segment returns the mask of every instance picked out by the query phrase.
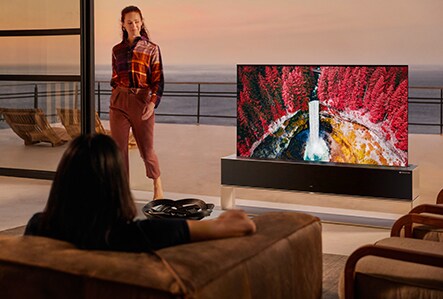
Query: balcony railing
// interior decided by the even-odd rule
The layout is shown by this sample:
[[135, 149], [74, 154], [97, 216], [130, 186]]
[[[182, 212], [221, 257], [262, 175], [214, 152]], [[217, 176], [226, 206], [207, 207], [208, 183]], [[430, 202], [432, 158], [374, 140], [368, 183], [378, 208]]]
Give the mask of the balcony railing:
[[[161, 106], [156, 111], [157, 122], [186, 123], [213, 123], [236, 126], [236, 100], [237, 96], [236, 83], [226, 82], [166, 82]], [[21, 107], [26, 108], [39, 107], [44, 109], [48, 117], [53, 121], [57, 121], [55, 107], [79, 107], [80, 90], [79, 82], [47, 82], [0, 85], [0, 107]], [[443, 134], [443, 87], [432, 87], [410, 86], [408, 99], [409, 113], [409, 124], [410, 132], [423, 133], [436, 133]], [[109, 98], [111, 94], [111, 88], [108, 81], [97, 81], [95, 89], [96, 110], [102, 118], [109, 119]], [[1, 123], [4, 119], [0, 118], [0, 127], [7, 125]], [[217, 119], [222, 121], [217, 123]]]
[[[437, 128], [440, 135], [443, 133], [443, 87], [428, 87], [412, 86], [409, 87], [408, 104], [410, 114], [409, 127], [424, 127]], [[415, 111], [419, 111], [422, 113], [414, 113], [417, 115], [411, 114]]]
[[[216, 118], [236, 120], [236, 83], [214, 82], [168, 82], [166, 86], [162, 99], [162, 105], [156, 110], [156, 117], [181, 118], [193, 118], [195, 123], [200, 124], [202, 119]], [[50, 83], [18, 84], [10, 84], [0, 85], [0, 107], [9, 107], [46, 108], [46, 114], [48, 118], [56, 117], [55, 109], [48, 109], [48, 102], [57, 103], [54, 105], [61, 105], [67, 107], [79, 107], [80, 88], [78, 82], [72, 82], [66, 83], [62, 82]], [[109, 100], [111, 93], [111, 88], [108, 81], [97, 81], [95, 90], [96, 102], [96, 110], [101, 117], [108, 118], [109, 112]], [[208, 108], [208, 101], [213, 101], [217, 99], [218, 104]], [[4, 92], [8, 88], [20, 89], [21, 91]], [[4, 120], [0, 117], [0, 121]], [[233, 121], [231, 125], [235, 125]]]

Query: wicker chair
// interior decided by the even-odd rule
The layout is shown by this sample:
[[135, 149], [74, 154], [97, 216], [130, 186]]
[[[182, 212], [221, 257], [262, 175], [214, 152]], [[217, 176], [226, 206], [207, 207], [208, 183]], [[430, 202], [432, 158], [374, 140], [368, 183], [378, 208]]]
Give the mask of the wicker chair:
[[[80, 128], [81, 118], [80, 109], [61, 108], [57, 108], [57, 112], [63, 125], [70, 136], [73, 138], [81, 134]], [[105, 129], [99, 117], [98, 113], [95, 113], [95, 121], [96, 133], [111, 135], [111, 131]], [[133, 148], [137, 147], [135, 139], [131, 131], [128, 144], [129, 148]]]
[[64, 128], [53, 127], [49, 123], [43, 111], [39, 108], [32, 109], [14, 108], [0, 108], [0, 113], [3, 114], [5, 120], [15, 133], [24, 140], [25, 145], [35, 144], [41, 142], [46, 142], [51, 143], [52, 146], [60, 146], [71, 139]]

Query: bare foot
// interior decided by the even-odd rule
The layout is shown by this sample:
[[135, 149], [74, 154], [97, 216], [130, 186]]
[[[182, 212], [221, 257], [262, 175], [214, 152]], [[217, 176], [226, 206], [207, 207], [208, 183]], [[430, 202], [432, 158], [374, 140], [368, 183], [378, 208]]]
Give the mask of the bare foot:
[[159, 178], [153, 180], [154, 187], [154, 191], [153, 200], [159, 199], [163, 199], [164, 197], [162, 185], [160, 177], [157, 177]]

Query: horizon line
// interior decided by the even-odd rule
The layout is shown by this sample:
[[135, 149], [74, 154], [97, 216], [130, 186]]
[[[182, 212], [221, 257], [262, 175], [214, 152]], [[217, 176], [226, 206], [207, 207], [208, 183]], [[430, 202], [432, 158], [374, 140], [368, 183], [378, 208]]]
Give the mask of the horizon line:
[[[400, 66], [418, 67], [422, 66], [429, 67], [443, 67], [443, 63], [441, 64], [430, 64], [426, 63], [416, 64], [407, 64], [395, 63], [391, 64], [381, 63], [342, 63], [263, 63], [257, 62], [255, 63], [234, 63], [236, 64], [228, 63], [169, 63], [167, 64], [163, 63], [163, 66], [221, 66], [225, 67], [229, 66], [246, 65], [285, 65], [319, 65], [317, 66], [327, 65], [360, 66]], [[55, 64], [23, 64], [16, 63], [12, 64], [0, 64], [0, 67], [13, 67], [40, 66], [54, 67], [63, 66], [76, 67], [80, 67], [80, 63], [78, 64], [65, 63]], [[104, 66], [111, 66], [111, 64], [103, 63], [95, 63], [95, 65]]]

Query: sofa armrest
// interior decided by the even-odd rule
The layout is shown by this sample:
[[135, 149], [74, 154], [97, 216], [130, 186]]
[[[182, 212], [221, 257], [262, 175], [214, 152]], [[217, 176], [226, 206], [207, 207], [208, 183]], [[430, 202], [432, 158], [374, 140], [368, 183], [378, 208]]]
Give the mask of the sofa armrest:
[[263, 214], [253, 218], [257, 228], [257, 233], [245, 237], [215, 240], [162, 249], [157, 253], [168, 261], [186, 286], [186, 293], [193, 298], [300, 298], [308, 299], [321, 298], [322, 282], [322, 259], [321, 224], [318, 218], [307, 214], [294, 212], [277, 212]]

